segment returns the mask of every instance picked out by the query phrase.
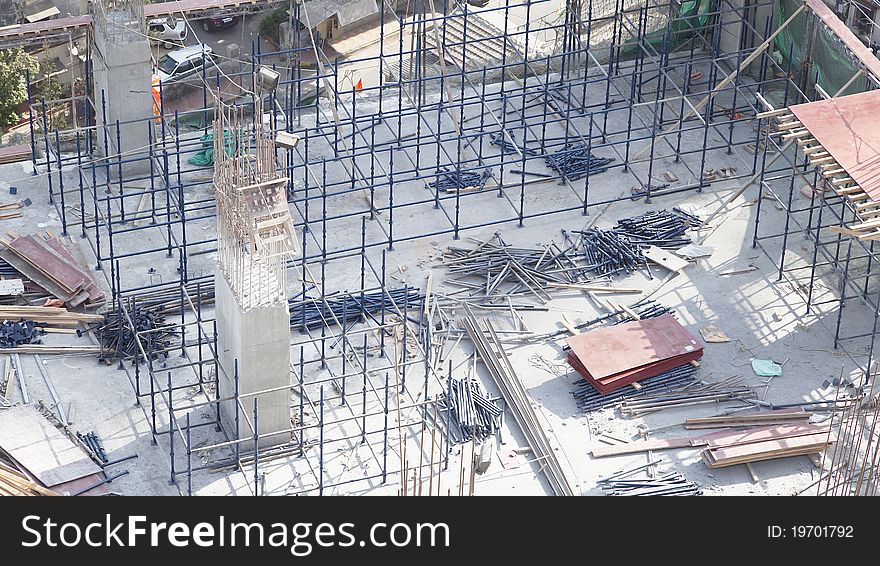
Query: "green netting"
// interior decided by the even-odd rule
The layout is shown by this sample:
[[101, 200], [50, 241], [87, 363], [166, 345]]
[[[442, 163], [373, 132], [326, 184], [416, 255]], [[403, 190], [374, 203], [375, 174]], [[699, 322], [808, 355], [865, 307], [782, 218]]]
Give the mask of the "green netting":
[[[824, 26], [818, 24], [817, 17], [806, 11], [802, 11], [777, 35], [774, 42], [776, 52], [780, 54], [785, 62], [791, 60], [791, 69], [794, 74], [806, 64], [811, 64], [808, 85], [818, 84], [829, 94], [836, 94], [852, 77], [861, 67], [838, 38]], [[802, 4], [802, 0], [779, 0], [774, 21], [777, 27], [786, 21]], [[866, 87], [866, 82], [857, 80], [842, 93], [851, 94], [864, 91]], [[804, 53], [807, 48], [812, 55], [812, 60], [805, 60]]]
[[[714, 0], [685, 0], [678, 8], [676, 13], [675, 7], [670, 15], [674, 20], [667, 31], [665, 27], [649, 33], [645, 35], [645, 41], [661, 52], [672, 50], [685, 41], [689, 40], [693, 33], [711, 25], [713, 17], [709, 14], [714, 10]], [[621, 51], [625, 54], [631, 54], [637, 50], [637, 42], [628, 42]]]
[[[209, 166], [213, 166], [214, 158], [214, 151], [213, 132], [209, 132], [200, 137], [203, 149], [188, 158], [187, 162], [193, 165], [205, 167]], [[234, 151], [233, 146], [233, 137], [231, 131], [224, 130], [224, 145], [225, 151], [228, 156], [232, 155]]]

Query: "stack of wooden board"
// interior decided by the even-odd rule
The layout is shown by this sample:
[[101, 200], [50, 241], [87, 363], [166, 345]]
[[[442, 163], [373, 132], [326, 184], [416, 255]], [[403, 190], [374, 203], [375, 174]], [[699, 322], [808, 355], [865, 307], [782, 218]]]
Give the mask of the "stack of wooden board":
[[104, 301], [104, 295], [93, 278], [80, 265], [60, 239], [53, 235], [48, 234], [44, 236], [24, 235], [3, 241], [5, 248], [0, 253], [0, 257], [26, 277], [71, 307], [82, 305], [89, 307], [99, 307]]
[[755, 427], [744, 429], [731, 429], [683, 438], [655, 439], [622, 443], [609, 446], [596, 446], [591, 451], [592, 456], [596, 458], [668, 449], [685, 448], [703, 448], [702, 457], [708, 467], [716, 468], [792, 456], [822, 453], [835, 439], [829, 425], [803, 424], [787, 425]]
[[[78, 333], [77, 327], [79, 323], [91, 324], [104, 322], [104, 316], [99, 314], [79, 313], [69, 311], [63, 308], [30, 306], [0, 305], [0, 321], [31, 321], [45, 333], [65, 333], [74, 334]], [[98, 353], [102, 351], [101, 347], [96, 345], [64, 345], [42, 344], [20, 344], [10, 348], [0, 348], [0, 353], [37, 354], [57, 354]]]
[[31, 155], [31, 149], [29, 145], [13, 145], [0, 148], [0, 164], [6, 164], [24, 161], [30, 159]]
[[[74, 493], [100, 482], [102, 470], [83, 450], [51, 423], [31, 404], [0, 410], [0, 454], [7, 463], [0, 461], [0, 495], [30, 495], [34, 492], [44, 495]], [[100, 495], [110, 493], [104, 485], [88, 491], [88, 495]]]
[[731, 431], [722, 436], [717, 436], [709, 440], [709, 447], [702, 452], [703, 460], [709, 468], [718, 468], [759, 461], [793, 456], [814, 454], [822, 452], [836, 440], [827, 425], [783, 425], [774, 427], [756, 428], [740, 431]]
[[799, 408], [794, 409], [782, 409], [753, 414], [745, 414], [687, 419], [684, 424], [685, 429], [705, 429], [735, 427], [760, 426], [790, 424], [803, 424], [808, 423], [812, 413]]
[[571, 337], [566, 340], [570, 348], [566, 361], [598, 391], [604, 394], [699, 359], [703, 354], [703, 346], [670, 314], [646, 319], [598, 329]]

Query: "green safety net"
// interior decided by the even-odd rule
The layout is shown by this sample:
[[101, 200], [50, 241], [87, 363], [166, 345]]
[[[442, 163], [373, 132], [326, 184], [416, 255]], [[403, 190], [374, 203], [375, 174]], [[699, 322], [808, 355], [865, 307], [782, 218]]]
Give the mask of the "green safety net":
[[[689, 39], [697, 32], [705, 28], [712, 23], [715, 4], [714, 0], [684, 0], [679, 7], [672, 7], [669, 16], [673, 20], [670, 26], [649, 33], [644, 36], [644, 40], [660, 52], [666, 52], [670, 51]], [[636, 42], [628, 42], [621, 51], [625, 54], [630, 54], [636, 51], [638, 46]]]
[[[197, 152], [188, 158], [187, 162], [193, 165], [204, 167], [213, 166], [214, 160], [214, 141], [213, 132], [209, 132], [200, 137], [203, 149]], [[231, 156], [234, 151], [233, 146], [234, 140], [231, 132], [224, 130], [224, 148], [227, 155]]]
[[[844, 46], [840, 39], [820, 23], [819, 19], [808, 11], [802, 11], [775, 37], [774, 45], [778, 62], [785, 68], [790, 62], [792, 74], [796, 74], [802, 69], [811, 64], [807, 85], [819, 84], [828, 94], [835, 95], [858, 72], [860, 65]], [[802, 4], [802, 0], [778, 0], [775, 18], [775, 26], [781, 26]], [[855, 81], [841, 94], [852, 94], [867, 90], [867, 84], [864, 79]], [[812, 55], [812, 60], [804, 55], [808, 50]]]

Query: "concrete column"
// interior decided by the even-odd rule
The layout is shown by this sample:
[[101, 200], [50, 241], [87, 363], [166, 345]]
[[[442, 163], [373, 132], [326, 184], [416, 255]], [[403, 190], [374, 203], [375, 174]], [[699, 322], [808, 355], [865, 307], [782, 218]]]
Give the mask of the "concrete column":
[[[239, 390], [241, 394], [290, 385], [290, 320], [287, 302], [282, 300], [273, 305], [256, 307], [243, 311], [223, 272], [218, 268], [215, 274], [215, 309], [217, 322], [220, 398], [233, 396], [235, 391], [234, 378], [235, 361], [238, 360]], [[290, 428], [290, 391], [286, 388], [276, 392], [258, 395], [258, 431], [262, 434]], [[221, 423], [230, 436], [235, 436], [235, 404], [231, 401], [221, 403]], [[239, 415], [239, 437], [249, 437], [253, 433], [246, 423], [252, 419], [253, 396], [241, 401], [248, 416]], [[289, 441], [290, 434], [281, 434], [261, 440], [260, 446], [269, 446]], [[251, 444], [244, 444], [242, 449], [250, 449]]]
[[[98, 129], [98, 147], [103, 153], [105, 132], [103, 126], [102, 91], [106, 102], [106, 121], [109, 151], [111, 155], [130, 152], [143, 153], [149, 142], [146, 119], [153, 118], [151, 88], [152, 66], [148, 41], [145, 37], [132, 36], [130, 41], [111, 43], [101, 32], [101, 28], [96, 26], [93, 56], [94, 72], [94, 96]], [[149, 164], [145, 159], [133, 164], [124, 164], [123, 173], [141, 173], [149, 171]], [[116, 120], [120, 121], [120, 147], [117, 149]], [[111, 175], [117, 175], [117, 166], [111, 166]], [[131, 124], [121, 124], [133, 120], [142, 120]]]

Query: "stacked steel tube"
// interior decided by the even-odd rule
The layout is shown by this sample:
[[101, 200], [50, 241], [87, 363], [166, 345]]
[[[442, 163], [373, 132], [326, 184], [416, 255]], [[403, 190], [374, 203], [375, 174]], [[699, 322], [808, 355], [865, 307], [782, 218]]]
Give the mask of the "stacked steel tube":
[[318, 328], [324, 325], [345, 324], [352, 321], [359, 320], [364, 316], [370, 316], [385, 309], [393, 309], [395, 304], [401, 307], [405, 302], [411, 307], [416, 307], [420, 304], [422, 296], [417, 289], [409, 288], [400, 288], [363, 294], [356, 293], [337, 298], [332, 297], [289, 300], [291, 328]]
[[445, 168], [441, 168], [437, 174], [437, 180], [426, 184], [430, 187], [445, 192], [453, 192], [461, 189], [472, 188], [482, 188], [486, 181], [491, 175], [490, 170], [485, 170], [480, 174], [473, 172], [450, 171]]
[[595, 228], [590, 228], [583, 231], [575, 232], [580, 234], [580, 245], [588, 264], [586, 269], [592, 272], [604, 275], [616, 274], [622, 272], [629, 273], [646, 266], [647, 262], [639, 245], [630, 241], [628, 237], [611, 230], [603, 230]]
[[731, 401], [739, 401], [743, 402], [756, 398], [754, 389], [743, 384], [743, 377], [734, 377], [712, 383], [693, 383], [676, 390], [648, 394], [638, 397], [631, 397], [623, 400], [621, 407], [621, 412], [624, 416], [637, 417], [671, 408], [701, 404], [714, 404]]
[[653, 211], [632, 217], [618, 220], [614, 232], [620, 236], [626, 237], [630, 241], [636, 244], [647, 246], [653, 245], [665, 249], [677, 249], [691, 243], [690, 238], [685, 235], [686, 231], [695, 224], [694, 217], [683, 213], [671, 212], [665, 210]]
[[674, 470], [659, 474], [654, 477], [632, 477], [632, 472], [628, 473], [624, 472], [611, 477], [600, 480], [596, 482], [606, 495], [615, 496], [699, 496], [703, 494], [699, 486], [695, 483], [688, 480], [678, 471]]
[[78, 438], [101, 462], [105, 464], [109, 462], [102, 442], [95, 432], [91, 431], [84, 435], [78, 432], [76, 434]]
[[608, 165], [615, 159], [598, 157], [590, 152], [585, 144], [570, 144], [560, 151], [545, 155], [546, 165], [570, 180], [576, 180], [586, 175], [594, 175], [608, 171]]
[[576, 388], [572, 393], [576, 400], [579, 409], [585, 412], [593, 411], [607, 406], [624, 402], [630, 399], [636, 399], [654, 393], [676, 391], [695, 382], [696, 367], [688, 364], [681, 366], [646, 379], [639, 382], [640, 390], [629, 388], [620, 389], [605, 395], [601, 394], [586, 381], [580, 378], [575, 384]]
[[495, 402], [489, 399], [476, 380], [462, 380], [451, 380], [450, 388], [451, 396], [446, 392], [440, 399], [437, 407], [439, 415], [449, 416], [445, 423], [449, 430], [452, 442], [457, 444], [469, 441], [474, 438], [480, 442], [492, 436], [499, 427], [502, 410]]

